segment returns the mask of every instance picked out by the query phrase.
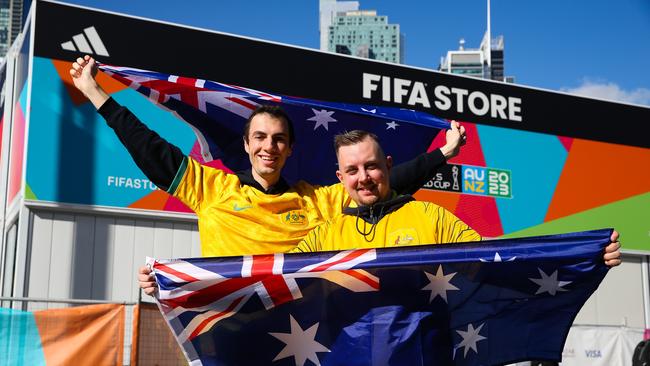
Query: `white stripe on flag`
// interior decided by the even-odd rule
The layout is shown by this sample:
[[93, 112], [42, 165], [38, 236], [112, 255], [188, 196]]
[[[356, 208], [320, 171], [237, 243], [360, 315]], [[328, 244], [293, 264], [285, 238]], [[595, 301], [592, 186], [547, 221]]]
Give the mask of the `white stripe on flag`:
[[252, 275], [252, 271], [253, 257], [249, 255], [245, 256], [243, 256], [243, 260], [242, 269], [241, 273], [242, 277], [251, 277]]
[[298, 272], [306, 272], [313, 271], [316, 267], [326, 266], [328, 270], [340, 270], [349, 269], [353, 267], [354, 265], [376, 259], [376, 251], [373, 249], [353, 259], [347, 260], [341, 263], [328, 267], [326, 265], [337, 262], [342, 260], [350, 254], [358, 250], [348, 250], [340, 252], [328, 259], [324, 261], [307, 266], [297, 271]]
[[284, 257], [282, 253], [274, 253], [274, 258], [272, 272], [274, 275], [278, 275], [282, 274], [283, 265]]

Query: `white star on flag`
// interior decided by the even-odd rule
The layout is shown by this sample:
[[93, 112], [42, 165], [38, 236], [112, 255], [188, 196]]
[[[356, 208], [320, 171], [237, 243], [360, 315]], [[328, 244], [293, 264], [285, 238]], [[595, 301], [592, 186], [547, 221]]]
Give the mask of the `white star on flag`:
[[[478, 259], [482, 262], [503, 262], [503, 260], [499, 253], [497, 251], [492, 261], [480, 258]], [[514, 261], [516, 258], [516, 256], [506, 260], [507, 262]]]
[[291, 329], [290, 333], [277, 333], [269, 332], [269, 334], [287, 344], [278, 355], [272, 360], [274, 361], [293, 356], [296, 366], [304, 366], [306, 360], [309, 360], [318, 366], [320, 366], [319, 360], [316, 354], [318, 352], [331, 352], [326, 347], [314, 340], [319, 324], [318, 322], [307, 329], [303, 330], [296, 320], [290, 314], [290, 325]]
[[400, 126], [399, 124], [394, 121], [390, 121], [392, 122], [386, 122], [387, 128], [386, 126], [386, 130], [391, 129], [396, 130], [396, 127]]
[[328, 125], [331, 122], [337, 122], [337, 120], [331, 117], [334, 112], [335, 111], [319, 110], [311, 108], [314, 114], [314, 116], [306, 120], [316, 122], [314, 129], [315, 131], [318, 127], [323, 126], [327, 131], [329, 130]]
[[535, 295], [545, 292], [547, 292], [553, 296], [555, 296], [557, 291], [569, 291], [563, 288], [562, 287], [571, 283], [572, 281], [557, 281], [558, 273], [556, 269], [552, 275], [548, 276], [544, 271], [538, 268], [541, 278], [528, 278], [540, 286]]
[[430, 304], [436, 296], [440, 296], [447, 303], [447, 291], [454, 290], [460, 290], [449, 282], [453, 278], [456, 272], [445, 275], [442, 268], [442, 265], [439, 265], [437, 271], [436, 276], [426, 272], [425, 273], [430, 283], [420, 290], [426, 290], [431, 291], [430, 296]]
[[466, 357], [470, 349], [474, 350], [478, 354], [477, 346], [477, 342], [487, 339], [479, 334], [481, 330], [485, 323], [481, 324], [476, 330], [473, 326], [470, 322], [467, 331], [457, 330], [455, 331], [463, 338], [461, 343], [454, 347], [454, 359], [455, 357], [456, 353], [455, 351], [460, 348], [464, 348], [464, 352], [463, 357]]
[[372, 114], [376, 113], [376, 109], [366, 109], [362, 107], [361, 106], [361, 110], [365, 112], [374, 113]]

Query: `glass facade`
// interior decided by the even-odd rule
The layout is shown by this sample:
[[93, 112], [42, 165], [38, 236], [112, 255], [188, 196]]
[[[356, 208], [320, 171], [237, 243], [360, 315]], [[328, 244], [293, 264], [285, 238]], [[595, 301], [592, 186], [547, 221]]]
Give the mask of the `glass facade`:
[[[398, 24], [389, 24], [387, 16], [378, 16], [375, 11], [353, 11], [338, 14], [329, 28], [328, 51], [351, 54], [351, 55], [397, 63], [403, 63], [402, 38], [400, 34], [400, 28]], [[339, 52], [344, 49], [347, 52]]]

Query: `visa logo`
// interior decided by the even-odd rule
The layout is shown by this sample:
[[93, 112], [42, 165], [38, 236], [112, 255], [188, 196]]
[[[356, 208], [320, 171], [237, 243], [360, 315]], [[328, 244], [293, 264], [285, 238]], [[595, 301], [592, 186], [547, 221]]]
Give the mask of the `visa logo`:
[[585, 350], [585, 353], [586, 357], [591, 358], [601, 358], [602, 356], [601, 351], [599, 350]]

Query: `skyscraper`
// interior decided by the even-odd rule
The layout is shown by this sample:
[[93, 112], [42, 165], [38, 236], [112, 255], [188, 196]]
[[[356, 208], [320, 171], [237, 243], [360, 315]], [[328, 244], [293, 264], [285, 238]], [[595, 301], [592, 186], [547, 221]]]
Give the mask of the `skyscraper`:
[[[377, 15], [376, 10], [358, 10], [359, 2], [338, 2], [330, 0], [320, 0], [321, 50], [398, 63], [402, 63], [404, 59], [404, 39], [400, 32], [400, 24], [389, 24], [387, 16]], [[323, 20], [328, 17], [332, 18]]]
[[12, 43], [21, 31], [26, 19], [29, 6], [31, 4], [31, 0], [0, 0], [0, 59], [3, 59]]
[[477, 49], [466, 49], [464, 38], [459, 41], [459, 49], [447, 51], [446, 56], [441, 58], [440, 64], [438, 68], [441, 71], [457, 74], [508, 82], [514, 82], [514, 77], [510, 76], [505, 76], [504, 61], [504, 37], [500, 35], [494, 38], [491, 37], [490, 10], [490, 2], [488, 0], [487, 5], [487, 28], [480, 45]]
[[329, 29], [334, 19], [338, 13], [343, 13], [349, 11], [359, 10], [359, 1], [347, 1], [325, 0], [320, 0], [319, 5], [319, 18], [320, 40], [320, 48], [323, 52], [329, 50], [328, 44], [329, 36]]

